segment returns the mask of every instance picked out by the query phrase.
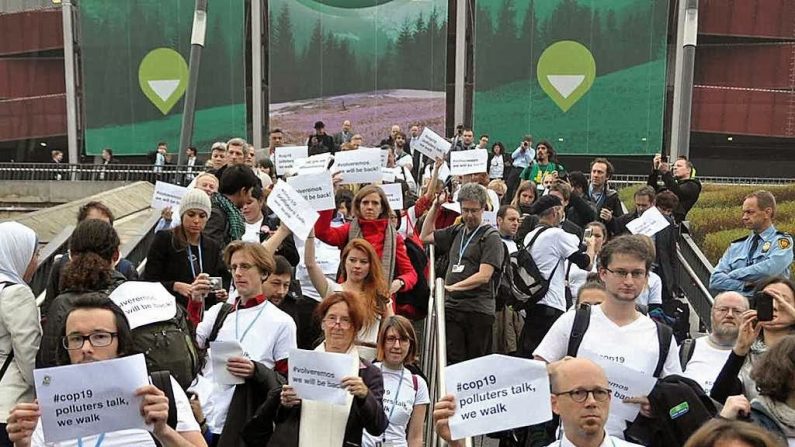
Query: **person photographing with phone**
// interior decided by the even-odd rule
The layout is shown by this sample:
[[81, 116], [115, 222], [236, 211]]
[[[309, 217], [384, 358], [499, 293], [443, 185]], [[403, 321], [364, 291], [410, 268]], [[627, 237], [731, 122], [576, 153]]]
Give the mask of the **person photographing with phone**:
[[[673, 164], [670, 164], [667, 155], [657, 154], [653, 160], [653, 169], [647, 180], [647, 184], [655, 189], [655, 192], [659, 193], [664, 190], [669, 190], [675, 194], [679, 200], [679, 204], [673, 213], [676, 223], [679, 223], [686, 219], [686, 215], [698, 200], [702, 187], [700, 181], [694, 178], [694, 168], [692, 162], [683, 157], [678, 158]], [[662, 179], [662, 185], [658, 184]]]
[[738, 337], [733, 349], [714, 383], [710, 396], [720, 402], [727, 402], [728, 396], [743, 395], [749, 402], [760, 395], [753, 372], [763, 354], [789, 335], [795, 333], [795, 285], [791, 280], [780, 277], [769, 277], [761, 282], [755, 292], [751, 310], [744, 312], [741, 317]]

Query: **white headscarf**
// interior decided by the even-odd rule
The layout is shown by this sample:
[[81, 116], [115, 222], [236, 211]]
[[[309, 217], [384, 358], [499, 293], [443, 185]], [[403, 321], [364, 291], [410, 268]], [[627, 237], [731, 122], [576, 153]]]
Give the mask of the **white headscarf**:
[[17, 222], [4, 222], [0, 224], [0, 281], [6, 281], [18, 284], [26, 284], [22, 278], [37, 248], [37, 238], [35, 232], [31, 229]]

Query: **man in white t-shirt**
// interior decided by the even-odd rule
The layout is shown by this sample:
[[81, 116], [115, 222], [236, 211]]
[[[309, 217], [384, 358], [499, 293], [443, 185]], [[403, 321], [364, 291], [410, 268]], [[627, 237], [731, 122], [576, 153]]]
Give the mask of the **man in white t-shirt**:
[[[578, 353], [584, 357], [595, 355], [649, 376], [653, 375], [660, 359], [660, 347], [657, 324], [636, 310], [635, 301], [645, 285], [654, 257], [650, 248], [639, 235], [620, 236], [606, 244], [601, 250], [599, 274], [607, 291], [607, 300], [591, 309], [589, 325], [581, 340]], [[571, 310], [556, 321], [533, 354], [536, 359], [551, 362], [562, 359], [567, 353], [576, 311]], [[672, 336], [669, 349], [662, 366], [659, 377], [682, 373], [674, 340]], [[621, 438], [626, 427], [623, 420], [612, 418], [607, 427], [608, 433]], [[636, 396], [623, 402], [641, 404], [641, 414], [651, 417], [651, 407], [647, 396]], [[609, 379], [611, 371], [606, 371]]]
[[684, 371], [683, 375], [699, 383], [708, 396], [715, 381], [733, 348], [738, 336], [741, 315], [750, 308], [747, 298], [736, 292], [725, 292], [716, 296], [711, 313], [711, 332], [705, 337], [685, 340], [680, 348], [680, 357]]
[[[567, 358], [549, 365], [552, 411], [559, 416], [563, 430], [559, 439], [552, 443], [548, 447], [630, 447], [638, 445], [609, 435], [605, 429], [608, 418], [611, 396], [608, 382], [604, 369], [588, 359]], [[450, 443], [450, 447], [464, 447], [464, 440], [451, 441], [448, 420], [455, 412], [455, 401], [453, 395], [446, 395], [434, 407], [433, 417], [437, 433]]]
[[[549, 280], [549, 287], [545, 296], [535, 304], [528, 308], [526, 320], [519, 340], [518, 355], [529, 359], [535, 349], [555, 322], [567, 309], [565, 290], [566, 260], [585, 270], [589, 270], [595, 257], [593, 239], [589, 237], [584, 250], [578, 237], [563, 230], [559, 226], [565, 215], [564, 207], [559, 197], [552, 195], [540, 197], [533, 206], [532, 213], [538, 216], [539, 225], [526, 235], [523, 246], [528, 249], [542, 276]], [[537, 234], [537, 239], [533, 241]]]
[[[36, 403], [19, 403], [10, 411], [7, 428], [9, 439], [18, 447], [47, 447], [100, 446], [106, 447], [129, 446], [155, 447], [154, 437], [164, 447], [185, 447], [189, 446], [206, 447], [206, 443], [191, 410], [188, 398], [175, 380], [171, 378], [171, 385], [177, 412], [177, 424], [173, 429], [167, 423], [170, 401], [163, 391], [150, 384], [140, 388], [136, 392], [142, 397], [141, 412], [146, 423], [152, 426], [151, 431], [132, 429], [103, 433], [67, 441], [52, 443], [45, 443], [40, 416], [40, 406]], [[76, 300], [66, 318], [63, 341], [71, 365], [114, 359], [127, 354], [133, 349], [129, 325], [123, 312], [107, 297], [96, 295], [87, 295]]]

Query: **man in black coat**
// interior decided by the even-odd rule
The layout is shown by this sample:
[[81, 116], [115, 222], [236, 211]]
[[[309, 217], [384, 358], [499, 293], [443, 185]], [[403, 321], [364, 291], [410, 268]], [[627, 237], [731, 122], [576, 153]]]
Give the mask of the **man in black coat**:
[[[680, 223], [686, 219], [686, 215], [698, 200], [702, 186], [698, 180], [693, 177], [693, 166], [691, 162], [684, 157], [680, 157], [673, 165], [672, 169], [667, 162], [662, 161], [661, 155], [656, 155], [653, 161], [653, 171], [649, 176], [647, 181], [648, 185], [654, 188], [657, 193], [663, 190], [669, 190], [675, 194], [679, 200], [678, 206], [674, 209], [673, 214], [676, 223]], [[658, 184], [661, 178], [663, 185]]]
[[325, 153], [335, 153], [335, 146], [333, 137], [325, 132], [325, 124], [321, 121], [317, 121], [314, 125], [315, 133], [308, 138], [307, 145], [309, 148], [309, 156]]
[[591, 163], [591, 175], [590, 182], [587, 193], [587, 197], [590, 202], [594, 204], [599, 222], [600, 221], [610, 228], [610, 222], [624, 214], [620, 198], [616, 190], [610, 188], [608, 182], [614, 173], [614, 169], [611, 163], [605, 158], [600, 157], [595, 159]]
[[608, 230], [611, 234], [616, 236], [629, 233], [626, 227], [628, 223], [638, 218], [647, 210], [654, 206], [656, 195], [654, 189], [648, 186], [644, 186], [637, 190], [634, 194], [633, 198], [635, 206], [635, 210], [631, 213], [627, 213], [611, 221]]

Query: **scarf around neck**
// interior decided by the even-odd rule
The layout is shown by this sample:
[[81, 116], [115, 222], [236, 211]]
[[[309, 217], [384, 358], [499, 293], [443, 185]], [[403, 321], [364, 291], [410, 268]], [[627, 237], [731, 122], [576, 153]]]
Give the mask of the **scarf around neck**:
[[775, 419], [787, 438], [791, 438], [795, 437], [795, 409], [789, 407], [786, 403], [776, 401], [765, 395], [761, 395], [753, 401], [760, 405]]
[[245, 222], [242, 215], [237, 207], [225, 196], [219, 193], [215, 193], [212, 197], [212, 203], [217, 206], [226, 214], [229, 227], [229, 232], [230, 240], [240, 240], [245, 232]]
[[[381, 265], [384, 275], [387, 280], [387, 285], [390, 285], [394, 278], [395, 271], [396, 245], [396, 232], [394, 227], [387, 221], [385, 231], [382, 254], [381, 255]], [[349, 241], [356, 238], [368, 239], [363, 234], [358, 217], [351, 221], [349, 229]], [[342, 264], [340, 268], [345, 268]]]

